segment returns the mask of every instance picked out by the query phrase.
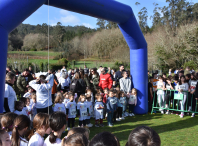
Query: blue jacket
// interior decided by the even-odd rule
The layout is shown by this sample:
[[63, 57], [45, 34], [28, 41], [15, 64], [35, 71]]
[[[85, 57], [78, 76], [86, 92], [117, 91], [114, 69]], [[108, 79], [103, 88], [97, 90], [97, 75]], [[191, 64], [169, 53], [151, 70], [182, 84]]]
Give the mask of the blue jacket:
[[107, 102], [106, 106], [107, 104], [107, 112], [112, 111], [110, 112], [114, 112], [117, 108], [117, 101], [118, 101], [116, 97], [108, 97]]

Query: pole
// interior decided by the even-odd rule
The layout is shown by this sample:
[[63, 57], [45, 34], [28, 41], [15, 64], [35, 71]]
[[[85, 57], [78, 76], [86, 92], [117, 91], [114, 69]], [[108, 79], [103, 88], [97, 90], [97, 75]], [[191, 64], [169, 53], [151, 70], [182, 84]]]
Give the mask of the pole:
[[28, 66], [28, 55], [27, 57], [27, 68]]
[[84, 66], [85, 64], [85, 49], [84, 51]]

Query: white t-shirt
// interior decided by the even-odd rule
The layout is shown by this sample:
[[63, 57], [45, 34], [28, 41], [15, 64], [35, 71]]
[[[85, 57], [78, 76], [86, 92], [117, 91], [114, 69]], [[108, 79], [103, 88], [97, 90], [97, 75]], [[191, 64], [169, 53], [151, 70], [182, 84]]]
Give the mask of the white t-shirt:
[[44, 146], [61, 146], [61, 139], [57, 138], [56, 137], [56, 142], [52, 144], [51, 142], [50, 144], [49, 137], [50, 136], [48, 136], [45, 141], [44, 144]]
[[[14, 112], [14, 109], [15, 101], [17, 101], [17, 97], [15, 91], [14, 90], [10, 85], [6, 84], [5, 85], [5, 91], [4, 98], [8, 98], [8, 105], [11, 112]], [[4, 108], [3, 111], [4, 112], [6, 112]]]
[[61, 89], [64, 89], [64, 87], [69, 87], [70, 82], [70, 78], [69, 77], [66, 79], [65, 79], [61, 77], [60, 77], [58, 81], [59, 81], [59, 84], [61, 84]]
[[103, 119], [103, 109], [99, 109], [97, 108], [103, 107], [104, 107], [104, 106], [103, 102], [96, 102], [94, 108], [95, 114], [95, 118], [96, 120], [101, 119]]
[[76, 108], [76, 102], [70, 102], [70, 100], [67, 104], [66, 109], [69, 109], [68, 116], [68, 118], [75, 118], [77, 113]]
[[71, 100], [65, 98], [63, 102], [63, 104], [65, 105], [65, 109], [67, 107], [67, 103]]
[[31, 98], [31, 93], [28, 92], [24, 94], [23, 97], [27, 98]]
[[[165, 82], [161, 83], [163, 82], [157, 81], [156, 86], [157, 84], [157, 88], [163, 88], [163, 84], [165, 87]], [[159, 90], [158, 89], [157, 94], [164, 94], [164, 91], [163, 90]]]
[[196, 87], [198, 81], [196, 80], [197, 81], [193, 80], [190, 80], [189, 83], [191, 92], [192, 91], [194, 91]]
[[30, 138], [28, 146], [43, 146], [44, 144], [44, 138], [42, 137], [37, 133], [36, 133]]
[[77, 110], [81, 111], [80, 112], [80, 116], [79, 119], [80, 121], [85, 120], [86, 120], [86, 119], [88, 115], [87, 110], [87, 105], [84, 101], [84, 103], [80, 102], [77, 104]]
[[28, 141], [25, 139], [21, 137], [20, 138], [20, 146], [28, 146]]
[[56, 103], [54, 107], [54, 112], [58, 111], [62, 112], [66, 114], [66, 109], [64, 104], [62, 103]]
[[16, 110], [13, 112], [18, 115], [23, 115], [27, 116], [26, 112], [25, 111], [25, 110], [20, 111]]

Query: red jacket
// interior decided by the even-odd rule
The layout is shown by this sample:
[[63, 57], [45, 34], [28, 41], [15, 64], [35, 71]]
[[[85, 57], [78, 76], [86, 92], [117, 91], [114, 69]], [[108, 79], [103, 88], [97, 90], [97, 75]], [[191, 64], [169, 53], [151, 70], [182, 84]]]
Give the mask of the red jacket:
[[99, 87], [103, 88], [101, 89], [107, 88], [111, 89], [112, 87], [113, 81], [110, 74], [106, 73], [108, 74], [103, 74], [105, 75], [101, 74], [100, 77]]

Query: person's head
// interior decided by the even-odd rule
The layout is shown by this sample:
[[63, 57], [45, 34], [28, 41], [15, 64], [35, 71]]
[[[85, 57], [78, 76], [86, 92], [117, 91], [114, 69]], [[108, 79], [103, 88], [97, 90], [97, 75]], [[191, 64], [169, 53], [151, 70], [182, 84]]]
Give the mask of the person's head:
[[75, 79], [79, 79], [80, 77], [78, 72], [76, 72], [75, 75]]
[[22, 137], [26, 134], [27, 134], [28, 129], [30, 126], [31, 122], [29, 118], [30, 117], [28, 117], [24, 115], [20, 115], [16, 117], [14, 121], [14, 127], [12, 133], [12, 140], [11, 138], [12, 144], [14, 146], [20, 146], [20, 136]]
[[65, 66], [61, 67], [64, 69], [65, 69]]
[[157, 73], [153, 73], [152, 75], [153, 79], [156, 79], [157, 77]]
[[26, 106], [29, 106], [30, 104], [30, 98], [26, 98]]
[[28, 88], [28, 92], [31, 93], [33, 92], [33, 89], [30, 85]]
[[68, 92], [65, 92], [63, 95], [65, 99], [69, 99], [69, 95]]
[[166, 73], [163, 73], [162, 76], [165, 80], [167, 78]]
[[127, 71], [123, 71], [122, 74], [123, 77], [126, 78], [128, 77], [128, 75]]
[[183, 74], [180, 78], [179, 84], [181, 85], [181, 84], [186, 82], [185, 76]]
[[32, 71], [32, 67], [30, 65], [29, 67], [29, 71]]
[[32, 98], [33, 103], [36, 103], [36, 93], [32, 93], [31, 96], [31, 100]]
[[137, 89], [135, 88], [133, 88], [131, 92], [132, 92], [133, 95], [137, 96]]
[[15, 110], [19, 111], [23, 111], [22, 110], [24, 107], [24, 102], [20, 101], [15, 101]]
[[102, 101], [102, 96], [100, 94], [96, 94], [96, 96], [95, 96], [97, 101], [100, 102]]
[[62, 146], [88, 146], [88, 140], [85, 135], [77, 133], [74, 134], [66, 138], [63, 138], [61, 145]]
[[63, 77], [61, 78], [67, 79], [68, 75], [68, 73], [67, 72], [63, 72], [61, 76]]
[[114, 69], [112, 69], [112, 74], [115, 74], [116, 72], [116, 70]]
[[108, 94], [109, 93], [109, 89], [107, 88], [106, 88], [103, 90], [105, 94]]
[[190, 71], [190, 67], [188, 65], [186, 68], [187, 71]]
[[114, 91], [114, 97], [119, 98], [119, 95], [117, 91], [115, 89]]
[[45, 134], [50, 134], [51, 130], [49, 126], [49, 115], [45, 113], [40, 113], [36, 114], [36, 115], [33, 120], [33, 129], [31, 131], [30, 135], [28, 136], [28, 140], [29, 139], [33, 136], [35, 132], [38, 132], [42, 134], [43, 137]]
[[191, 74], [186, 74], [185, 76], [186, 80], [190, 80], [191, 78]]
[[58, 134], [62, 134], [63, 131], [64, 133], [66, 126], [66, 115], [62, 112], [55, 112], [51, 114], [49, 120], [49, 125], [52, 131], [49, 137], [50, 144], [51, 142], [52, 144], [56, 142], [56, 137], [57, 139]]
[[86, 96], [83, 94], [81, 94], [78, 100], [78, 102], [80, 102], [84, 103], [86, 99]]
[[86, 64], [85, 66], [84, 64], [84, 68], [87, 68]]
[[94, 136], [91, 140], [89, 144], [89, 146], [120, 146], [119, 139], [118, 141], [117, 137], [109, 132], [102, 132]]
[[6, 75], [6, 82], [7, 82], [13, 85], [15, 81], [15, 74], [11, 72], [8, 72]]
[[191, 73], [191, 80], [195, 80], [196, 82], [197, 79], [196, 75], [193, 73]]
[[150, 77], [149, 79], [150, 83], [153, 83], [153, 77]]
[[71, 135], [76, 133], [85, 135], [88, 140], [89, 138], [90, 130], [86, 128], [79, 127], [75, 127], [70, 130], [69, 131], [67, 135], [67, 137], [71, 136]]
[[91, 89], [87, 89], [86, 92], [86, 94], [90, 94], [91, 95], [92, 94], [92, 90]]
[[124, 70], [124, 65], [120, 65], [119, 68], [121, 72]]
[[114, 97], [114, 91], [113, 90], [109, 90], [109, 97]]
[[179, 73], [179, 77], [183, 76], [184, 75], [184, 71], [182, 70], [180, 70]]
[[61, 92], [58, 92], [55, 99], [55, 103], [62, 103], [63, 101], [63, 96]]
[[125, 97], [125, 94], [122, 90], [120, 93], [120, 97]]
[[166, 78], [167, 83], [170, 85], [171, 83], [171, 78], [167, 77], [169, 78]]
[[11, 146], [11, 142], [9, 134], [4, 130], [0, 130], [0, 146]]
[[71, 93], [69, 93], [68, 96], [70, 101], [73, 102], [74, 98], [74, 95]]
[[41, 83], [46, 83], [46, 79], [45, 81], [46, 77], [47, 76], [41, 75], [39, 77]]
[[9, 132], [13, 130], [13, 126], [15, 118], [19, 115], [16, 114], [11, 112], [4, 114], [1, 119], [1, 123], [2, 129], [3, 129], [7, 132]]
[[159, 81], [162, 82], [163, 82], [163, 77], [162, 76], [158, 76]]
[[11, 66], [7, 66], [6, 69], [6, 71], [10, 72], [12, 70]]
[[152, 128], [145, 126], [140, 126], [136, 128], [135, 128], [130, 134], [128, 138], [128, 142], [127, 142], [126, 146], [141, 146], [139, 145], [144, 146], [159, 146], [161, 145], [161, 141], [159, 136], [156, 131], [155, 132]]
[[179, 80], [179, 78], [176, 74], [176, 76], [174, 76], [174, 82], [177, 84]]
[[148, 71], [148, 76], [150, 73], [148, 69]]

